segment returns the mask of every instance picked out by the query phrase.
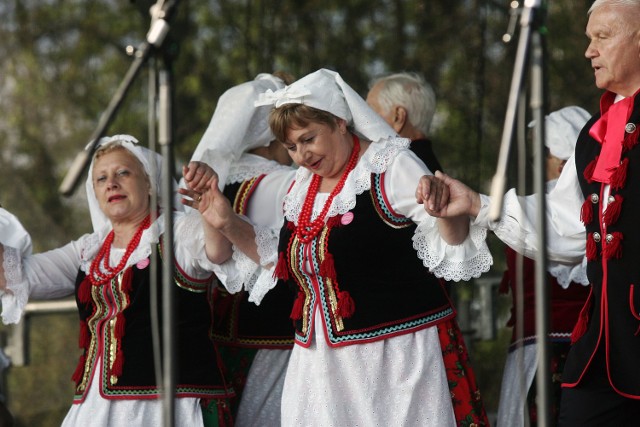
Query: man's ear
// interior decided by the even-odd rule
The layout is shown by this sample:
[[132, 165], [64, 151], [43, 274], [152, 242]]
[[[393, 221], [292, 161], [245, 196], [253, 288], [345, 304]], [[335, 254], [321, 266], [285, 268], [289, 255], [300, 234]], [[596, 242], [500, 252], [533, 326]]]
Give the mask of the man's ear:
[[394, 109], [393, 123], [393, 127], [395, 131], [399, 134], [405, 126], [407, 119], [407, 110], [403, 107], [397, 105]]

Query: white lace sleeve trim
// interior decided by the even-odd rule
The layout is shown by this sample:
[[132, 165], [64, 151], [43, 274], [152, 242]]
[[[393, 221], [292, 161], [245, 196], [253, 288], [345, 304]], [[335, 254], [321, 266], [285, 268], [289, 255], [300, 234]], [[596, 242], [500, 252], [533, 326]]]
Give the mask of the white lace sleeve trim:
[[493, 259], [486, 244], [486, 229], [471, 225], [467, 238], [459, 245], [449, 245], [443, 240], [438, 231], [435, 218], [429, 218], [418, 226], [413, 237], [413, 245], [424, 265], [436, 276], [451, 281], [469, 280], [475, 278], [488, 271], [493, 263]]
[[275, 265], [269, 269], [263, 268], [261, 269], [259, 274], [256, 278], [255, 282], [249, 296], [249, 301], [259, 305], [262, 300], [267, 293], [277, 285], [278, 279], [274, 278]]
[[22, 260], [22, 256], [19, 250], [15, 248], [4, 246], [4, 258], [3, 265], [6, 283], [6, 289], [2, 294], [1, 298], [2, 304], [2, 319], [3, 323], [8, 324], [18, 323], [21, 317], [28, 300], [29, 294], [29, 285], [23, 275]]
[[550, 274], [557, 279], [558, 283], [563, 289], [567, 289], [572, 282], [586, 286], [590, 285], [586, 270], [587, 265], [586, 256], [581, 264], [573, 265], [568, 265], [549, 261], [547, 269]]
[[245, 152], [238, 161], [231, 165], [227, 179], [227, 184], [241, 182], [279, 170], [291, 170], [291, 167], [280, 164], [275, 161], [266, 159], [262, 157], [254, 155]]
[[[370, 188], [370, 178], [372, 173], [380, 173], [385, 172], [399, 151], [408, 147], [410, 140], [402, 138], [391, 138], [371, 143], [368, 148], [346, 180], [343, 189], [336, 195], [328, 212], [327, 218], [346, 213], [355, 207], [357, 196]], [[313, 174], [307, 168], [299, 168], [296, 174], [295, 183], [285, 198], [284, 205], [285, 216], [289, 221], [296, 222], [301, 210]], [[317, 216], [323, 206], [314, 206], [313, 217]]]

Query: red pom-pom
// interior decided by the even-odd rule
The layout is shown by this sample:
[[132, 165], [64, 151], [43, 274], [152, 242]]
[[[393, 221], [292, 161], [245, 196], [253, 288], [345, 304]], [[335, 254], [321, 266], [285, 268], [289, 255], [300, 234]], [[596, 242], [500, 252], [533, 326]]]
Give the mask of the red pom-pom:
[[298, 294], [295, 301], [291, 312], [290, 317], [293, 320], [298, 320], [302, 318], [303, 308], [304, 307], [305, 295], [303, 292], [298, 292]]
[[614, 201], [608, 204], [606, 209], [604, 213], [604, 220], [605, 224], [610, 225], [615, 223], [618, 219], [621, 212], [621, 208], [623, 200], [623, 197], [619, 195], [614, 196]]
[[626, 182], [628, 165], [629, 162], [627, 157], [622, 162], [616, 169], [611, 176], [610, 180], [610, 184], [612, 189], [619, 189], [623, 188]]
[[277, 279], [286, 280], [290, 279], [289, 271], [285, 256], [283, 252], [280, 252], [275, 270], [274, 271], [273, 277]]
[[79, 340], [79, 348], [85, 348], [85, 349], [89, 346], [90, 340], [90, 335], [89, 328], [86, 322], [84, 321], [80, 321]]
[[638, 144], [638, 136], [640, 132], [640, 127], [636, 127], [636, 129], [631, 133], [626, 133], [625, 131], [625, 135], [623, 141], [623, 148], [626, 152], [627, 151], [631, 149], [636, 145]]
[[134, 268], [130, 267], [124, 271], [120, 287], [122, 291], [123, 292], [128, 295], [129, 295], [130, 291], [131, 293], [132, 287], [133, 269]]
[[613, 237], [611, 241], [606, 243], [603, 250], [603, 257], [607, 259], [613, 259], [611, 258], [620, 259], [622, 256], [622, 244], [623, 236], [621, 232], [615, 232], [611, 234]]
[[599, 156], [595, 156], [597, 157], [589, 163], [586, 167], [583, 172], [583, 175], [587, 182], [591, 183], [593, 182], [592, 177], [594, 171], [596, 166], [597, 162]]
[[581, 208], [580, 217], [581, 222], [586, 225], [592, 221], [593, 217], [593, 212], [592, 203], [589, 197], [584, 202]]
[[588, 315], [590, 307], [590, 297], [583, 307], [580, 313], [579, 317], [575, 326], [571, 334], [571, 344], [573, 344], [585, 334], [587, 329], [588, 321]]
[[586, 247], [586, 256], [588, 261], [592, 261], [596, 259], [597, 253], [597, 249], [596, 244], [593, 238], [593, 234], [589, 233], [587, 238]]
[[320, 275], [324, 277], [335, 281], [337, 276], [335, 269], [334, 259], [331, 253], [327, 252], [320, 266]]
[[348, 318], [352, 316], [355, 311], [355, 304], [351, 296], [348, 292], [344, 291], [340, 291], [338, 294], [338, 300], [337, 311], [339, 316], [343, 318]]
[[78, 294], [78, 300], [83, 304], [87, 304], [91, 302], [91, 282], [88, 274], [79, 285]]

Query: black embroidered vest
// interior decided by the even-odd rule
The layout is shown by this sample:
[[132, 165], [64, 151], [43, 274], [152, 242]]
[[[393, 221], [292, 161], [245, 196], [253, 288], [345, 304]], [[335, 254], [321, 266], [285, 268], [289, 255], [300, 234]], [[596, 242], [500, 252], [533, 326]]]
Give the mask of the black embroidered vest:
[[[383, 185], [384, 175], [373, 174], [371, 189], [356, 197], [356, 205], [350, 212], [330, 218], [321, 232], [307, 244], [303, 244], [292, 234], [293, 224], [285, 224], [280, 232], [279, 251], [284, 256], [289, 284], [298, 288], [298, 296], [291, 315], [296, 321], [296, 343], [306, 347], [311, 345], [314, 315], [321, 315], [326, 326], [328, 344], [333, 347], [379, 340], [429, 327], [455, 316], [454, 310], [439, 280], [428, 271], [414, 250], [412, 240], [416, 226], [412, 221], [393, 212], [385, 197]], [[333, 265], [325, 268], [329, 259]], [[311, 272], [307, 267], [310, 262]]]
[[624, 174], [611, 186], [607, 210], [602, 214], [604, 185], [588, 179], [596, 157], [600, 154], [601, 144], [589, 135], [589, 130], [600, 116], [596, 115], [590, 120], [580, 134], [576, 148], [576, 170], [585, 201], [582, 214], [587, 234], [588, 277], [593, 287], [591, 295], [581, 313], [582, 321], [578, 323], [579, 334], [574, 331], [576, 340], [569, 355], [563, 374], [563, 380], [566, 386], [574, 386], [581, 381], [598, 347], [605, 351], [610, 381], [616, 391], [629, 397], [640, 398], [640, 370], [638, 366], [640, 354], [640, 270], [638, 262], [640, 255], [640, 152], [638, 138], [640, 122], [640, 98], [636, 97], [632, 115], [629, 121], [619, 170]]
[[[84, 349], [74, 376], [76, 383], [75, 402], [84, 400], [93, 370], [99, 370], [101, 394], [108, 399], [140, 399], [157, 397], [159, 393], [155, 377], [151, 327], [151, 310], [156, 310], [160, 321], [160, 335], [162, 339], [162, 262], [156, 263], [158, 304], [152, 307], [150, 296], [150, 260], [147, 259], [126, 269], [109, 282], [94, 287], [80, 270], [76, 280], [76, 298], [80, 319], [80, 345]], [[225, 388], [223, 378], [217, 363], [218, 357], [215, 347], [209, 336], [211, 324], [211, 308], [208, 301], [208, 294], [212, 278], [199, 280], [188, 277], [177, 264], [174, 290], [176, 325], [176, 397], [222, 398], [233, 395], [233, 391]], [[97, 366], [98, 356], [102, 361]]]

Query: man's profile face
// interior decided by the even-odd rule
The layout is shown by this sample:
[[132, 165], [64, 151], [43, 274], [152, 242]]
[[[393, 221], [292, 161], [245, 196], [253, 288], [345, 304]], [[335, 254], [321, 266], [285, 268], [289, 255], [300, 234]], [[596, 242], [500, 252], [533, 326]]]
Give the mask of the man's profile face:
[[584, 56], [590, 59], [594, 73], [596, 86], [624, 96], [632, 96], [640, 86], [640, 7], [607, 4], [595, 10], [590, 15], [586, 30], [586, 36], [591, 40]]

